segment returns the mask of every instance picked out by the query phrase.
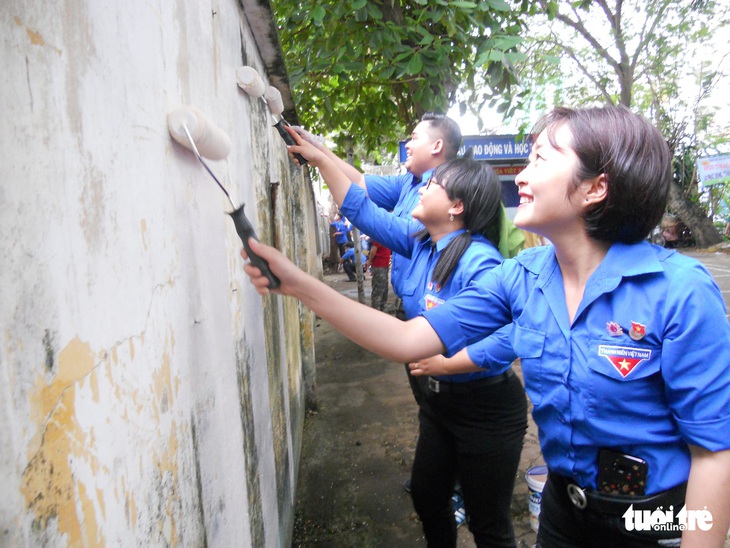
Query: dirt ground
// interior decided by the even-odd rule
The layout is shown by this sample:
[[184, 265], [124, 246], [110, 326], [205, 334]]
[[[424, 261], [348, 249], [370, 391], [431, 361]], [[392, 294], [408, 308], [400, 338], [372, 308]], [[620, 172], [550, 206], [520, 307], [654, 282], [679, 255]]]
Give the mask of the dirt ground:
[[[417, 435], [417, 408], [406, 379], [403, 365], [384, 360], [350, 342], [322, 321], [318, 321], [316, 332], [317, 387], [318, 409], [306, 417], [298, 482], [293, 547], [412, 547], [425, 546], [420, 523], [413, 509], [409, 494], [403, 488], [404, 481], [409, 477]], [[531, 547], [536, 540], [531, 527], [525, 471], [531, 467], [542, 463], [535, 426], [531, 419], [525, 441], [512, 504], [513, 521], [519, 548]], [[325, 282], [347, 296], [357, 300], [357, 284], [346, 282], [345, 274], [325, 275]], [[471, 547], [475, 545], [466, 525], [459, 527], [458, 547]], [[365, 303], [370, 304], [370, 278], [364, 281]], [[515, 370], [522, 376], [518, 363]]]

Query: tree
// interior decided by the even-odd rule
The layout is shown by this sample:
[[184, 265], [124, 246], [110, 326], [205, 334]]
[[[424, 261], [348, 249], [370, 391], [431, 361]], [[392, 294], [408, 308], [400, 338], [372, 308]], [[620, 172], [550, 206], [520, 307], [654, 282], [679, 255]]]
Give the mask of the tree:
[[593, 0], [538, 0], [546, 16], [542, 31], [527, 41], [527, 61], [519, 66], [520, 77], [531, 92], [524, 105], [527, 110], [543, 109], [550, 104], [613, 103], [633, 107], [652, 119], [666, 137], [675, 158], [675, 176], [670, 193], [669, 206], [692, 231], [699, 245], [708, 247], [722, 239], [699, 202], [696, 173], [687, 174], [686, 166], [693, 165], [699, 148], [697, 138], [703, 130], [706, 134], [712, 112], [702, 108], [702, 100], [716, 83], [720, 73], [718, 69], [708, 71], [706, 65], [694, 78], [694, 90], [688, 94], [686, 76], [693, 70], [693, 50], [707, 45], [710, 38], [727, 24], [728, 7], [712, 0], [657, 0], [653, 1]]
[[300, 119], [307, 126], [333, 137], [341, 144], [349, 139], [371, 151], [394, 150], [398, 139], [414, 126], [423, 113], [429, 111], [446, 112], [454, 101], [457, 89], [461, 84], [476, 90], [475, 82], [484, 80], [488, 85], [469, 95], [471, 99], [492, 98], [517, 83], [511, 66], [524, 58], [517, 50], [524, 26], [521, 19], [531, 8], [531, 0], [522, 0], [517, 7], [502, 0], [274, 0], [272, 4], [277, 17], [282, 44]]

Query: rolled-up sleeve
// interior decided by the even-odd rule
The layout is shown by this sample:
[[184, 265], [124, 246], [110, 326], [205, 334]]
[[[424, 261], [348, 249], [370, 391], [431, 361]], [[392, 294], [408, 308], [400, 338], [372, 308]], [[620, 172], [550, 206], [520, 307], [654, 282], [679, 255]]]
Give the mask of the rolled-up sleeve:
[[665, 309], [667, 321], [665, 325], [665, 337], [662, 350], [662, 372], [668, 402], [683, 438], [689, 443], [713, 451], [730, 449], [730, 328], [722, 295], [714, 281], [700, 264], [683, 268], [673, 276]]
[[463, 289], [448, 301], [421, 314], [435, 330], [449, 354], [453, 354], [470, 344], [482, 339], [511, 322], [511, 310], [500, 279], [506, 263], [511, 261], [507, 261], [493, 269], [484, 276]]

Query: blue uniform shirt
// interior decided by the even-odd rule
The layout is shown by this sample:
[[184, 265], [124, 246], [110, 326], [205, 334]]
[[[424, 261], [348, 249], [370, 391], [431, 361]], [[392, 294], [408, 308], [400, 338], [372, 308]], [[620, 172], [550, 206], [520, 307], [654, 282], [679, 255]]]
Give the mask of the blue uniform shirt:
[[[378, 206], [392, 212], [395, 217], [407, 220], [413, 225], [413, 233], [417, 232], [422, 226], [420, 222], [416, 221], [411, 217], [411, 213], [418, 203], [420, 196], [418, 190], [427, 183], [434, 170], [428, 170], [420, 179], [410, 173], [394, 176], [387, 176], [365, 175], [368, 196]], [[408, 265], [410, 255], [403, 255], [394, 249], [396, 254], [392, 256], [391, 269], [391, 281], [395, 294], [402, 299], [402, 280]], [[373, 237], [372, 233], [361, 227], [355, 219], [350, 219], [364, 232]]]
[[446, 303], [423, 313], [448, 349], [453, 352], [476, 338], [514, 320], [513, 345], [521, 359], [525, 386], [534, 407], [533, 416], [539, 428], [543, 456], [550, 469], [572, 478], [583, 487], [596, 487], [598, 449], [611, 446], [648, 462], [647, 495], [660, 492], [687, 480], [690, 466], [689, 443], [714, 451], [730, 449], [730, 329], [722, 296], [713, 279], [698, 261], [644, 242], [632, 245], [615, 243], [589, 280], [573, 322], [569, 323], [561, 272], [552, 246], [529, 249], [494, 269]]
[[[444, 248], [464, 230], [455, 231], [433, 244], [430, 238], [418, 239], [413, 237], [413, 224], [376, 206], [359, 186], [352, 184], [342, 204], [342, 211], [358, 226], [375, 240], [403, 256], [410, 258], [402, 280], [402, 297], [406, 318], [412, 318], [426, 310], [436, 307], [501, 263], [502, 257], [494, 245], [481, 235], [472, 235], [472, 241], [443, 287], [436, 287], [432, 282], [434, 268]], [[469, 348], [469, 354], [473, 361], [485, 370], [478, 372], [437, 377], [440, 381], [465, 382], [498, 374], [505, 371], [516, 357], [509, 340], [510, 329], [504, 329], [494, 336], [485, 338]]]
[[[345, 252], [342, 257], [341, 257], [343, 261], [352, 260], [354, 263], [355, 259], [355, 252], [354, 248], [348, 248]], [[366, 255], [365, 255], [361, 253], [361, 261], [364, 265], [367, 259]]]
[[352, 226], [348, 223], [342, 220], [338, 220], [329, 224], [335, 229], [335, 232], [340, 232], [335, 237], [335, 241], [339, 244], [345, 244], [348, 240], [348, 233], [352, 231]]

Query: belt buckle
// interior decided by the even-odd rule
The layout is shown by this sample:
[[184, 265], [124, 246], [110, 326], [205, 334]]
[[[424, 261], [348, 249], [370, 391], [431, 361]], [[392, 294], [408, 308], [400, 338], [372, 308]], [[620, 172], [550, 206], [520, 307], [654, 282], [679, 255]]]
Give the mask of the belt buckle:
[[440, 393], [440, 382], [437, 380], [429, 376], [428, 381], [428, 388], [432, 391], [436, 393]]
[[584, 489], [572, 483], [567, 486], [568, 495], [573, 505], [582, 510], [587, 507], [587, 498]]

